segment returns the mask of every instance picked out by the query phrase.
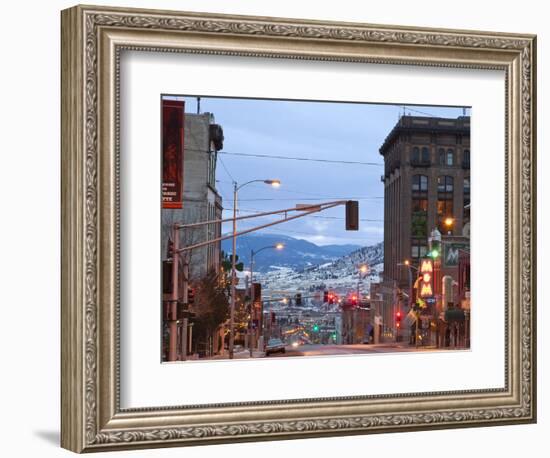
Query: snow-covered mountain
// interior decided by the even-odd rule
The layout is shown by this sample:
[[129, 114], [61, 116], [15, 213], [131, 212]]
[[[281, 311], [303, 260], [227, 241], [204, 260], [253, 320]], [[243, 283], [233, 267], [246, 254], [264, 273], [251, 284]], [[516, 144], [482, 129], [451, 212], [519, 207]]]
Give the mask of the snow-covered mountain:
[[[343, 294], [356, 290], [359, 283], [362, 292], [368, 292], [370, 288], [370, 283], [379, 281], [379, 275], [383, 269], [383, 242], [374, 245], [360, 248], [334, 260], [300, 269], [285, 267], [280, 267], [259, 275], [264, 291], [271, 292], [275, 295], [282, 292], [296, 292], [313, 293], [317, 291], [330, 290]], [[364, 276], [360, 275], [359, 267], [364, 264], [368, 265], [368, 271]]]
[[[285, 246], [283, 250], [265, 249], [254, 258], [254, 271], [259, 272], [266, 272], [283, 267], [298, 270], [337, 260], [341, 257], [358, 250], [359, 246], [350, 244], [342, 245], [326, 245], [320, 246], [304, 240], [282, 235], [259, 233], [253, 233], [237, 238], [237, 252], [239, 256], [239, 261], [243, 261], [247, 269], [250, 264], [250, 258], [251, 250], [257, 251], [265, 247], [273, 246], [281, 242]], [[222, 241], [222, 250], [228, 253], [232, 251], [232, 239]]]

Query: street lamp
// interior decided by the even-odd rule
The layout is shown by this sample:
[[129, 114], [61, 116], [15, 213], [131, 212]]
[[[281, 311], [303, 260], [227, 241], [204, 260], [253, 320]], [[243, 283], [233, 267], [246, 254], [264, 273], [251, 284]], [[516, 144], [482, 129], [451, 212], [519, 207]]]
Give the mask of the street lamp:
[[[269, 249], [282, 250], [286, 246], [282, 243], [277, 243], [274, 245], [269, 245], [261, 248], [255, 251], [251, 249], [250, 266], [250, 287], [251, 307], [251, 311], [254, 306], [255, 298], [255, 290], [253, 282], [253, 277], [254, 257], [259, 253], [264, 250]], [[252, 351], [253, 351], [251, 342], [249, 342], [250, 355], [252, 356]], [[262, 322], [263, 320], [263, 309], [262, 311]], [[249, 324], [249, 330], [251, 330], [251, 326]], [[259, 329], [263, 329], [263, 322], [261, 328]], [[261, 347], [264, 345], [258, 345]], [[250, 334], [250, 338], [252, 337]]]
[[412, 292], [413, 285], [412, 284], [412, 269], [418, 271], [418, 268], [414, 266], [410, 263], [410, 260], [406, 259], [403, 263], [399, 263], [396, 265], [401, 266], [405, 266], [408, 268], [409, 282], [409, 306], [411, 306], [412, 302], [413, 295]]
[[[396, 264], [399, 266], [405, 266], [408, 268], [409, 282], [409, 307], [412, 308], [413, 302], [413, 295], [412, 288], [413, 290], [412, 277], [412, 269], [416, 270], [418, 273], [418, 268], [412, 265], [411, 264], [409, 260], [408, 259], [401, 263]], [[415, 325], [416, 323], [415, 334], [415, 345], [417, 344], [418, 338], [418, 317], [417, 315]], [[433, 250], [436, 251], [438, 250]]]
[[237, 219], [238, 191], [246, 185], [257, 182], [262, 182], [277, 188], [281, 185], [281, 181], [277, 179], [267, 179], [263, 180], [251, 180], [240, 185], [236, 182], [233, 182], [234, 191], [233, 196], [233, 221], [232, 254], [231, 296], [230, 313], [230, 328], [229, 351], [229, 358], [233, 360], [234, 354], [234, 321], [236, 298], [236, 257]]
[[360, 284], [365, 275], [369, 272], [369, 268], [367, 264], [363, 264], [359, 266], [359, 273], [357, 285], [357, 290], [358, 306], [360, 303], [360, 297], [361, 299], [360, 292]]
[[444, 224], [447, 229], [448, 233], [448, 235], [450, 235], [452, 234], [452, 230], [454, 223], [454, 218], [450, 217], [446, 217], [444, 221]]

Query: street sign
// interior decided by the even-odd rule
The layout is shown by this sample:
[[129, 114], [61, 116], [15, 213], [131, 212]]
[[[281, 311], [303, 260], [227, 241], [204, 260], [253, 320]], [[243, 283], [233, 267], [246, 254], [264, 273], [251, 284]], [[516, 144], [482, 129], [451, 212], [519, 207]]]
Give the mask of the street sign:
[[321, 206], [309, 204], [296, 204], [295, 208], [299, 211], [321, 211]]
[[468, 244], [462, 243], [444, 243], [444, 250], [443, 263], [445, 267], [454, 267], [458, 266], [459, 254], [460, 250], [464, 250], [468, 248]]

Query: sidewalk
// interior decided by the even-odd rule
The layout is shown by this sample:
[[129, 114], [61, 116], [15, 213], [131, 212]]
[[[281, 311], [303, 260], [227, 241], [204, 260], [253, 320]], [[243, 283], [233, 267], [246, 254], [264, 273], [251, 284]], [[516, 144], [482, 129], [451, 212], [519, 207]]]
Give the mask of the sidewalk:
[[[250, 350], [243, 350], [238, 352], [234, 352], [234, 359], [251, 359]], [[222, 360], [229, 359], [229, 353], [225, 350], [224, 353], [210, 357], [206, 358], [199, 358], [202, 360]], [[266, 356], [265, 352], [257, 350], [253, 350], [252, 354], [252, 358], [261, 358]]]

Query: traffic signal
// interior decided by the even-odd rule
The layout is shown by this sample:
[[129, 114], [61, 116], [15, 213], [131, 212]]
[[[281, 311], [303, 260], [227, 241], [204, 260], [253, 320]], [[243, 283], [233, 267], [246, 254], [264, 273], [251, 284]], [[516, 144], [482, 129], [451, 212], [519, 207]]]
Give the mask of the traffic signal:
[[334, 302], [334, 294], [331, 292], [329, 292], [328, 295], [328, 302], [329, 304], [333, 304]]
[[316, 324], [315, 324], [312, 329], [313, 329], [314, 332], [318, 332], [319, 330], [319, 326]]
[[400, 302], [402, 302], [404, 298], [404, 295], [402, 290], [400, 289], [398, 289], [397, 293], [397, 297]]
[[352, 294], [354, 295], [351, 295], [351, 301], [352, 305], [357, 305], [358, 301], [358, 296], [356, 294]]
[[193, 288], [188, 288], [188, 303], [189, 305], [193, 305], [195, 301], [195, 289]]
[[323, 303], [328, 303], [329, 301], [329, 293], [328, 291], [324, 291], [323, 294]]
[[296, 306], [301, 306], [302, 304], [302, 295], [301, 293], [297, 293], [295, 296], [295, 300]]
[[346, 205], [345, 220], [346, 226], [346, 230], [351, 230], [355, 231], [359, 230], [359, 212], [358, 201], [347, 200]]
[[397, 311], [395, 316], [396, 326], [398, 328], [400, 328], [401, 320], [402, 316], [400, 311]]

